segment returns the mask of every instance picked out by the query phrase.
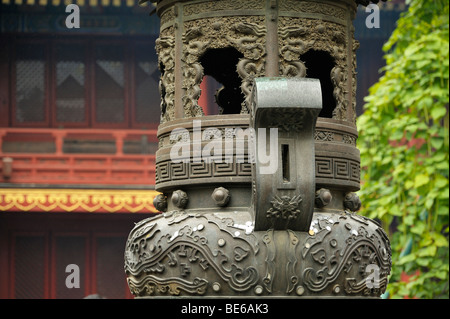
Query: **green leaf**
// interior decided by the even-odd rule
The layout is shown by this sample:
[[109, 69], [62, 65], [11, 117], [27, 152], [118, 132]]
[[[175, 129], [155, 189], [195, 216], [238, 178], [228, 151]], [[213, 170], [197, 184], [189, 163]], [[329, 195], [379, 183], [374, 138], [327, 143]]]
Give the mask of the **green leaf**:
[[411, 227], [410, 231], [415, 234], [421, 235], [424, 231], [426, 227], [427, 226], [423, 223], [419, 223], [413, 227]]
[[403, 214], [398, 205], [394, 205], [390, 208], [389, 212], [391, 215], [396, 216], [402, 216]]
[[428, 60], [420, 60], [416, 62], [416, 67], [420, 69], [421, 69], [425, 66], [429, 64], [430, 64], [430, 60], [426, 59]]
[[433, 102], [432, 98], [428, 96], [426, 96], [419, 101], [417, 105], [419, 109], [428, 108], [430, 108], [432, 106]]
[[403, 264], [408, 263], [414, 261], [416, 258], [415, 254], [410, 254], [408, 255], [407, 255], [401, 258], [397, 263], [399, 265], [405, 265]]
[[427, 236], [425, 235], [422, 239], [419, 244], [421, 245], [419, 246], [427, 246], [432, 244], [433, 242], [433, 238], [431, 236]]
[[[429, 258], [418, 258], [415, 260], [418, 265], [424, 267], [426, 267], [430, 265], [431, 261]], [[426, 256], [428, 256], [427, 254]]]
[[427, 198], [425, 202], [425, 205], [424, 205], [426, 209], [430, 210], [432, 207], [434, 203], [434, 198]]
[[423, 174], [420, 174], [415, 177], [414, 186], [414, 187], [418, 188], [422, 186], [423, 185], [428, 184], [430, 180], [428, 176]]
[[[448, 216], [449, 214], [449, 208], [448, 206], [446, 207], [442, 206], [438, 208], [437, 213], [438, 215], [443, 216]], [[447, 231], [448, 233], [448, 230]]]
[[447, 238], [444, 236], [438, 233], [435, 233], [434, 238], [435, 245], [438, 247], [447, 247], [449, 246], [449, 242]]
[[435, 137], [431, 139], [431, 144], [434, 149], [438, 150], [442, 147], [444, 143], [444, 139], [440, 137]]
[[415, 220], [415, 216], [413, 215], [407, 215], [403, 220], [404, 224], [408, 226], [410, 226], [414, 224]]
[[[357, 142], [361, 153], [361, 177], [364, 181], [361, 186], [360, 197], [366, 209], [361, 213], [380, 218], [385, 228], [389, 230], [393, 266], [388, 289], [391, 298], [401, 298], [406, 295], [422, 298], [449, 297], [448, 283], [449, 255], [448, 249], [449, 187], [449, 148], [448, 117], [449, 81], [449, 1], [440, 0], [436, 1], [407, 0], [408, 8], [397, 21], [397, 27], [383, 47], [386, 66], [382, 68], [383, 75], [369, 90], [364, 113], [358, 120], [358, 127], [362, 132]], [[422, 272], [408, 284], [399, 282], [401, 273], [414, 274], [419, 268]], [[408, 141], [418, 140], [422, 144], [411, 147], [405, 145], [393, 145], [392, 141], [401, 141], [404, 137]]]
[[434, 160], [432, 161], [439, 162], [445, 160], [445, 159], [447, 155], [448, 154], [442, 153], [436, 153], [438, 154], [434, 154], [432, 158]]
[[402, 131], [395, 131], [394, 133], [390, 135], [390, 140], [399, 140], [403, 138], [404, 136], [404, 132]]
[[437, 247], [435, 246], [427, 246], [427, 247], [420, 249], [417, 253], [418, 256], [421, 257], [428, 257], [426, 256], [434, 257], [436, 253], [437, 249]]
[[413, 181], [409, 180], [407, 181], [406, 181], [404, 185], [407, 190], [412, 188], [415, 185]]
[[439, 279], [444, 280], [448, 279], [448, 270], [447, 272], [445, 271], [440, 271], [438, 272], [437, 272], [434, 274], [436, 278], [437, 277]]
[[442, 190], [439, 194], [439, 199], [449, 199], [449, 189], [446, 189]]
[[440, 188], [447, 187], [448, 189], [449, 184], [449, 180], [447, 178], [438, 175], [435, 180], [435, 187]]
[[441, 170], [446, 170], [448, 173], [449, 167], [449, 162], [447, 161], [443, 161], [435, 165], [435, 168]]

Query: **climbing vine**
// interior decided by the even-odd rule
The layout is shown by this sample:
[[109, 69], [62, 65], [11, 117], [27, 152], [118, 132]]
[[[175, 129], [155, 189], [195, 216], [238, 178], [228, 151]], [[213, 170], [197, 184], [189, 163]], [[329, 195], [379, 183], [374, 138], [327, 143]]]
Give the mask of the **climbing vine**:
[[359, 137], [358, 146], [361, 152], [361, 189], [359, 194], [363, 203], [362, 214], [380, 221], [390, 237], [392, 250], [392, 271], [387, 291], [390, 298], [449, 298], [449, 112], [449, 0], [407, 0], [408, 8], [397, 21], [397, 27], [384, 47], [386, 64], [379, 82], [372, 86], [366, 99], [364, 114], [358, 118]]

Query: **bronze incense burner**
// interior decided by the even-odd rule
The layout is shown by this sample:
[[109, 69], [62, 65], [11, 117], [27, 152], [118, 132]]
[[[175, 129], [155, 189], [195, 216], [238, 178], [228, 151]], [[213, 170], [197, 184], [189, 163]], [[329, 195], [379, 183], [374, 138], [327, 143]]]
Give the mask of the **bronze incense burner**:
[[[156, 156], [156, 188], [160, 193], [153, 205], [163, 213], [138, 223], [130, 233], [125, 250], [125, 269], [130, 290], [137, 297], [159, 296], [250, 297], [378, 297], [385, 291], [391, 266], [389, 239], [378, 223], [355, 213], [362, 205], [356, 193], [360, 185], [360, 158], [356, 143], [356, 51], [358, 47], [352, 24], [360, 0], [250, 0], [246, 1], [230, 0], [162, 0], [154, 4], [161, 21], [160, 36], [156, 44], [160, 67], [161, 123], [158, 130], [159, 146]], [[201, 81], [207, 74], [224, 86], [215, 93], [220, 114], [207, 116], [198, 103]]]

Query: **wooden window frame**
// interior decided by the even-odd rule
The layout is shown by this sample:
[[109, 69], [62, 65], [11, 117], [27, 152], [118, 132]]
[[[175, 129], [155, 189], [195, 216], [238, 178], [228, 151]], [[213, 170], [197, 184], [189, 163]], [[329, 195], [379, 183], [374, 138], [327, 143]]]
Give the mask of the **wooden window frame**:
[[[136, 49], [141, 46], [145, 46], [147, 43], [146, 39], [140, 38], [133, 41], [133, 45], [129, 45], [130, 51], [131, 51], [129, 64], [130, 66], [130, 75], [129, 73], [130, 85], [130, 128], [141, 129], [157, 129], [160, 122], [160, 118], [157, 118], [155, 122], [151, 123], [141, 123], [136, 121], [137, 106], [136, 95], [136, 90], [137, 88], [135, 78], [135, 73], [137, 66], [137, 60]], [[158, 58], [156, 55], [156, 63], [159, 64]], [[160, 99], [159, 95], [155, 98]]]
[[[91, 277], [92, 289], [98, 289], [98, 283], [97, 272], [98, 264], [97, 260], [98, 254], [98, 239], [101, 238], [119, 238], [117, 237], [127, 238], [129, 234], [118, 232], [97, 232], [92, 235], [91, 241], [92, 247], [91, 251], [93, 255], [92, 256], [92, 262]], [[126, 275], [123, 271], [124, 279], [125, 283], [124, 288], [125, 289], [124, 294], [125, 299], [130, 299], [134, 298], [130, 291], [130, 290], [126, 281]], [[125, 247], [126, 242], [123, 246]]]
[[[13, 45], [12, 46], [11, 81], [10, 83], [11, 87], [11, 123], [13, 127], [51, 127], [49, 104], [51, 83], [50, 84], [49, 63], [49, 45], [47, 39], [36, 39], [27, 37], [27, 38], [16, 39], [12, 40]], [[44, 122], [20, 122], [16, 120], [17, 110], [16, 84], [17, 78], [16, 74], [17, 70], [16, 66], [17, 58], [17, 47], [22, 44], [42, 44], [44, 47], [44, 61], [45, 65], [44, 72]]]
[[84, 281], [80, 283], [80, 288], [75, 289], [83, 289], [83, 295], [84, 297], [90, 294], [95, 288], [93, 285], [89, 286], [90, 282], [92, 285], [91, 279], [92, 277], [91, 262], [92, 259], [91, 240], [92, 235], [87, 232], [57, 232], [51, 234], [50, 242], [49, 244], [51, 253], [48, 261], [50, 264], [49, 291], [49, 299], [57, 299], [57, 275], [62, 276], [65, 278], [71, 274], [67, 273], [61, 273], [57, 274], [57, 260], [58, 256], [56, 251], [57, 247], [56, 243], [58, 238], [69, 237], [80, 237], [85, 240], [84, 247], [84, 268], [80, 268], [80, 272], [84, 270]]
[[11, 97], [10, 81], [9, 76], [11, 73], [11, 65], [10, 61], [12, 60], [11, 55], [12, 55], [11, 51], [12, 45], [11, 37], [6, 36], [0, 38], [0, 47], [2, 48], [0, 51], [0, 127], [6, 127], [11, 126], [10, 119], [10, 103]]
[[90, 60], [90, 64], [89, 68], [90, 72], [90, 78], [92, 83], [90, 106], [90, 110], [91, 128], [100, 128], [123, 129], [130, 127], [129, 123], [130, 115], [129, 117], [130, 98], [129, 100], [130, 91], [129, 65], [130, 57], [128, 45], [123, 39], [114, 39], [108, 40], [100, 39], [95, 41], [95, 45], [116, 45], [119, 47], [123, 48], [124, 78], [124, 89], [123, 93], [124, 99], [124, 121], [121, 123], [107, 123], [97, 122], [96, 115], [96, 96], [95, 83], [96, 79], [95, 68], [95, 48], [92, 40], [90, 43], [89, 54]]
[[51, 253], [49, 246], [49, 238], [48, 234], [44, 231], [11, 231], [9, 236], [11, 245], [10, 248], [10, 253], [9, 278], [9, 294], [10, 298], [16, 298], [16, 267], [15, 263], [16, 245], [16, 239], [19, 237], [42, 237], [44, 242], [44, 257], [43, 255], [44, 263], [43, 267], [44, 269], [43, 280], [44, 284], [43, 291], [43, 299], [49, 299], [51, 294], [50, 291], [51, 289], [49, 284], [51, 275], [51, 271], [49, 265], [49, 260]]
[[[62, 127], [66, 128], [119, 129], [156, 129], [159, 124], [159, 117], [153, 123], [141, 123], [136, 121], [136, 101], [135, 94], [136, 86], [135, 75], [137, 46], [143, 46], [147, 44], [151, 47], [154, 40], [139, 36], [129, 39], [122, 37], [107, 38], [99, 36], [88, 37], [84, 35], [61, 39], [52, 39], [47, 36], [36, 38], [28, 36], [6, 39], [5, 42], [9, 48], [9, 65], [10, 73], [8, 98], [10, 107], [8, 113], [9, 121], [5, 121], [4, 125], [14, 127], [47, 128], [55, 128]], [[57, 46], [64, 43], [71, 44], [78, 44], [84, 46], [85, 80], [85, 118], [83, 122], [58, 122], [57, 118], [56, 95], [56, 84]], [[124, 77], [124, 121], [120, 123], [104, 123], [96, 120], [95, 63], [95, 51], [96, 45], [116, 45], [123, 49]], [[44, 122], [20, 122], [16, 120], [17, 108], [16, 85], [16, 73], [17, 49], [19, 44], [40, 44], [44, 46], [44, 61], [45, 65], [44, 74]], [[158, 94], [154, 99], [160, 99]]]
[[[98, 233], [90, 231], [70, 232], [56, 232], [54, 233], [46, 231], [12, 231], [9, 235], [11, 246], [9, 246], [11, 257], [9, 261], [9, 275], [8, 292], [9, 298], [16, 298], [16, 293], [15, 288], [16, 272], [14, 255], [16, 251], [16, 238], [23, 237], [39, 237], [43, 239], [44, 245], [44, 253], [43, 257], [44, 263], [43, 267], [44, 271], [43, 278], [44, 285], [43, 290], [43, 299], [57, 299], [57, 276], [61, 276], [65, 278], [71, 274], [68, 273], [57, 273], [57, 260], [58, 256], [56, 243], [58, 238], [75, 237], [79, 237], [84, 239], [84, 264], [82, 269], [80, 264], [80, 271], [84, 271], [84, 277], [79, 289], [83, 289], [83, 297], [96, 293], [98, 289], [97, 285], [98, 253], [97, 243], [99, 238], [126, 238], [127, 234], [120, 232], [100, 232]], [[132, 299], [133, 297], [126, 283], [126, 276], [124, 272], [124, 287], [123, 295], [125, 299]]]
[[[50, 66], [52, 78], [50, 86], [51, 96], [50, 105], [46, 106], [50, 109], [51, 115], [51, 127], [81, 128], [87, 128], [91, 127], [91, 124], [89, 111], [91, 106], [90, 103], [90, 90], [92, 78], [89, 75], [90, 62], [89, 49], [89, 43], [80, 39], [61, 39], [59, 40], [51, 40], [50, 50], [51, 48], [51, 62]], [[84, 116], [85, 118], [83, 122], [58, 122], [57, 117], [56, 92], [57, 92], [56, 73], [57, 58], [56, 53], [57, 46], [61, 44], [69, 44], [82, 45], [84, 48], [83, 60], [85, 64], [85, 93], [84, 91], [85, 109]]]

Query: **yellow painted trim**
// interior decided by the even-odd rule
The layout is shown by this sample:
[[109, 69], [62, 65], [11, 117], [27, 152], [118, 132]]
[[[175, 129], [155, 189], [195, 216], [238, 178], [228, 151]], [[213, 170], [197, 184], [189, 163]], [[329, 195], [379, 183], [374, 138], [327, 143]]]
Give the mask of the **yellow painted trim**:
[[113, 190], [71, 189], [0, 189], [0, 211], [18, 210], [23, 211], [31, 211], [35, 210], [48, 212], [55, 211], [59, 211], [74, 212], [78, 211], [91, 212], [101, 211], [112, 212], [158, 212], [153, 205], [153, 198], [159, 193], [153, 190]]

